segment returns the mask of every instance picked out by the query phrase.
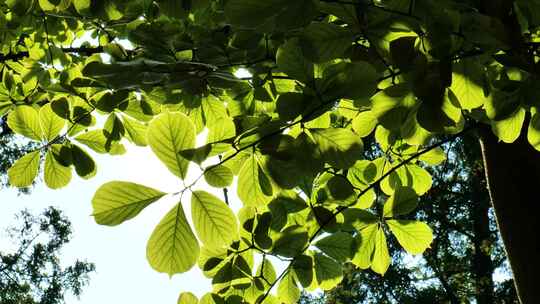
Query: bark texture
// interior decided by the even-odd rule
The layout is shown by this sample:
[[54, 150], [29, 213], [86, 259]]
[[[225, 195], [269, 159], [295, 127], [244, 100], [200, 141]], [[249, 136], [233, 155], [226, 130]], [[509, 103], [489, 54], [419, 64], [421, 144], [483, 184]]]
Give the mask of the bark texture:
[[479, 131], [485, 170], [490, 196], [495, 212], [498, 226], [513, 273], [516, 287], [521, 303], [526, 304], [540, 304], [540, 281], [537, 277], [540, 273], [540, 239], [538, 226], [540, 213], [540, 152], [535, 150], [526, 140], [526, 127], [517, 141], [511, 144], [500, 143], [487, 126], [483, 126]]

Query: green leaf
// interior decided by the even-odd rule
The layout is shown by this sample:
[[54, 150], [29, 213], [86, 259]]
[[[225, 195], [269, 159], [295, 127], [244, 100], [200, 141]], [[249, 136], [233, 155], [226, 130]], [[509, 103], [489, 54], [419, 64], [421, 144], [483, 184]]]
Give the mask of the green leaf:
[[244, 259], [242, 255], [237, 255], [231, 259], [220, 268], [212, 280], [213, 288], [214, 292], [223, 293], [231, 288], [242, 289], [247, 289], [251, 285], [252, 277], [251, 272], [252, 272], [250, 264]]
[[95, 163], [91, 156], [84, 150], [75, 144], [71, 144], [71, 153], [73, 162], [72, 162], [75, 167], [75, 170], [78, 175], [84, 179], [88, 179], [94, 176], [97, 172], [97, 168]]
[[351, 258], [353, 254], [354, 248], [354, 241], [350, 233], [342, 232], [337, 232], [326, 237], [316, 242], [315, 246], [321, 250], [322, 252], [340, 262], [345, 262]]
[[16, 133], [37, 141], [41, 140], [41, 128], [40, 124], [38, 111], [34, 108], [29, 106], [24, 105], [22, 106], [18, 106], [13, 110], [9, 114], [7, 118], [7, 123], [10, 129]]
[[308, 288], [312, 283], [313, 279], [313, 257], [306, 255], [299, 255], [292, 263], [292, 267], [299, 281], [303, 287]]
[[429, 172], [425, 169], [415, 164], [408, 164], [403, 166], [402, 166], [390, 174], [389, 176], [382, 180], [380, 185], [382, 190], [388, 195], [392, 195], [394, 193], [395, 189], [401, 186], [411, 187], [415, 190], [418, 195], [422, 195], [426, 193], [431, 187], [432, 183], [432, 178]]
[[287, 93], [280, 94], [276, 102], [276, 110], [279, 115], [280, 119], [287, 120], [293, 120], [300, 115], [305, 111], [308, 104], [308, 101], [304, 94], [292, 92], [285, 92]]
[[359, 136], [347, 129], [339, 128], [329, 128], [327, 129], [312, 129], [310, 130], [316, 143], [320, 154], [326, 162], [335, 167], [345, 169], [351, 167], [355, 162], [363, 157], [362, 153], [363, 151], [363, 143]]
[[336, 99], [340, 98], [357, 99], [362, 99], [371, 97], [376, 91], [378, 79], [378, 75], [374, 67], [369, 63], [361, 61], [356, 61], [354, 62], [341, 62], [331, 65], [324, 70], [323, 75], [323, 80], [321, 86], [325, 99]]
[[426, 223], [412, 220], [388, 220], [386, 221], [391, 231], [403, 248], [410, 254], [421, 254], [429, 247], [433, 239], [432, 230]]
[[265, 288], [271, 287], [265, 282], [274, 282], [276, 279], [276, 272], [274, 267], [270, 260], [266, 258], [263, 258], [263, 260], [257, 269], [256, 273], [255, 271], [256, 276], [263, 278], [263, 284], [266, 285]]
[[485, 77], [486, 73], [481, 65], [473, 60], [461, 60], [460, 62], [453, 64], [452, 83], [450, 88], [457, 98], [460, 104], [462, 109], [469, 110], [480, 107], [484, 104], [489, 97], [485, 93], [483, 88], [486, 82]]
[[352, 127], [353, 131], [361, 137], [365, 137], [372, 133], [377, 125], [378, 122], [376, 116], [370, 111], [365, 111], [360, 113], [353, 119], [352, 123]]
[[73, 5], [75, 9], [76, 9], [78, 13], [83, 14], [89, 13], [89, 12], [91, 5], [91, 0], [73, 0]]
[[288, 0], [270, 0], [266, 1], [250, 0], [229, 0], [225, 7], [225, 13], [226, 19], [232, 24], [244, 28], [254, 28], [266, 22], [267, 20], [281, 11], [283, 6], [287, 4]]
[[186, 179], [189, 161], [180, 156], [179, 152], [183, 150], [194, 148], [195, 144], [195, 127], [189, 118], [184, 114], [176, 112], [167, 112], [159, 116], [150, 122], [148, 129], [147, 137], [148, 143], [155, 154], [167, 167], [171, 172], [182, 179]]
[[213, 95], [211, 95], [202, 98], [201, 102], [201, 106], [204, 119], [204, 124], [209, 128], [214, 125], [219, 123], [219, 119], [228, 118], [227, 112], [225, 106], [222, 101]]
[[192, 268], [197, 261], [200, 250], [199, 244], [188, 223], [183, 210], [181, 202], [179, 202], [160, 222], [154, 230], [147, 244], [147, 258], [152, 268], [159, 272], [166, 273], [172, 276], [173, 274], [185, 272]]
[[291, 39], [281, 45], [277, 52], [276, 58], [276, 62], [280, 70], [293, 78], [308, 84], [314, 79], [314, 67], [312, 63], [307, 60], [299, 43], [298, 39]]
[[360, 232], [373, 224], [378, 223], [380, 217], [374, 214], [369, 211], [353, 208], [349, 208], [343, 212], [344, 218], [344, 226], [351, 230], [356, 228], [356, 231]]
[[192, 217], [196, 232], [203, 244], [210, 247], [219, 247], [228, 246], [237, 236], [238, 230], [236, 217], [230, 208], [222, 201], [213, 195], [204, 191], [193, 191], [191, 199], [191, 209]]
[[456, 133], [462, 129], [464, 122], [463, 114], [461, 110], [454, 94], [450, 90], [446, 90], [443, 96], [432, 96], [423, 100], [417, 112], [417, 120], [421, 127], [426, 129], [427, 131], [436, 132], [445, 132]]
[[212, 143], [213, 144], [217, 143], [221, 141], [229, 140], [235, 137], [236, 134], [235, 125], [232, 119], [228, 117], [221, 117], [215, 120], [211, 125], [207, 126], [209, 130], [207, 141], [208, 144]]
[[280, 301], [286, 304], [293, 304], [297, 303], [300, 298], [301, 293], [300, 292], [297, 281], [294, 276], [294, 272], [289, 270], [281, 280], [279, 284], [277, 293]]
[[326, 184], [328, 191], [326, 191], [326, 194], [329, 195], [329, 201], [333, 203], [344, 205], [348, 205], [356, 199], [356, 194], [353, 187], [349, 181], [344, 176], [335, 175], [328, 180]]
[[379, 92], [371, 97], [372, 107], [371, 112], [381, 124], [381, 125], [390, 130], [399, 130], [402, 126], [407, 118], [410, 110], [417, 103], [416, 98], [407, 84], [400, 84], [391, 86]]
[[177, 304], [198, 304], [199, 302], [198, 298], [192, 293], [190, 292], [182, 292], [179, 296], [177, 302]]
[[378, 224], [374, 223], [366, 226], [361, 230], [359, 232], [356, 237], [356, 242], [358, 245], [358, 249], [355, 254], [351, 262], [358, 267], [362, 269], [366, 269], [370, 267], [373, 253], [375, 248], [377, 231], [378, 231]]
[[491, 122], [492, 131], [499, 139], [506, 143], [512, 143], [517, 140], [521, 132], [522, 127], [525, 120], [526, 111], [521, 107], [508, 117], [504, 119]]
[[233, 180], [233, 174], [231, 170], [227, 167], [223, 165], [219, 165], [217, 166], [213, 166], [209, 168], [204, 171], [204, 176], [205, 180], [209, 185], [214, 187], [221, 188], [227, 187], [231, 185]]
[[130, 118], [125, 115], [122, 119], [128, 139], [133, 143], [138, 146], [145, 146], [148, 144], [146, 138], [147, 126], [143, 124], [136, 120]]
[[118, 225], [136, 216], [147, 206], [163, 197], [166, 193], [136, 183], [117, 181], [113, 181], [102, 185], [96, 192], [92, 200], [93, 210], [93, 215], [98, 224], [112, 226]]
[[343, 277], [342, 265], [338, 263], [334, 260], [319, 253], [316, 253], [314, 257], [315, 274], [319, 287], [324, 290], [329, 290], [337, 286], [341, 281]]
[[207, 293], [201, 298], [199, 303], [202, 304], [225, 304], [225, 302], [219, 295], [211, 293]]
[[56, 144], [51, 146], [47, 152], [45, 160], [44, 171], [44, 180], [47, 186], [52, 189], [58, 189], [64, 187], [70, 183], [72, 176], [72, 170], [69, 166], [65, 166], [61, 164], [57, 157], [60, 157], [62, 146]]
[[437, 147], [437, 148], [431, 150], [421, 155], [418, 159], [430, 165], [439, 165], [445, 161], [446, 159], [446, 155], [444, 151], [441, 147]]
[[294, 257], [303, 250], [306, 245], [308, 241], [308, 234], [305, 229], [305, 228], [298, 225], [294, 225], [296, 226], [291, 226], [282, 231], [276, 240], [273, 249], [273, 253], [281, 256], [288, 257]]
[[403, 187], [399, 186], [401, 187], [396, 188], [393, 194], [388, 199], [384, 205], [383, 214], [384, 217], [393, 217], [410, 213], [417, 207], [418, 203], [418, 196], [415, 191], [415, 190], [409, 187]]
[[56, 114], [53, 110], [50, 103], [42, 106], [39, 112], [39, 120], [43, 137], [45, 140], [49, 141], [53, 140], [56, 136], [58, 136], [64, 127], [65, 123], [65, 120]]
[[314, 22], [304, 29], [302, 40], [304, 52], [311, 59], [315, 62], [325, 62], [334, 59], [343, 57], [346, 50], [352, 46], [353, 36], [350, 29], [335, 24], [324, 22]]
[[123, 145], [118, 142], [110, 142], [104, 134], [103, 130], [97, 129], [98, 130], [93, 130], [80, 134], [74, 139], [85, 145], [94, 151], [98, 153], [109, 153], [112, 155], [117, 155], [125, 153], [125, 149]]
[[30, 186], [36, 177], [37, 176], [40, 162], [40, 151], [34, 151], [25, 155], [16, 161], [8, 170], [8, 175], [10, 184], [16, 187], [25, 187]]
[[532, 117], [529, 124], [527, 134], [527, 138], [529, 142], [536, 150], [540, 151], [540, 115], [536, 109], [537, 108], [532, 108], [531, 111]]
[[60, 11], [65, 10], [70, 6], [71, 2], [70, 0], [39, 0], [39, 4], [41, 8], [45, 11], [58, 10]]
[[371, 269], [379, 274], [384, 275], [390, 265], [391, 259], [389, 255], [388, 250], [386, 239], [383, 229], [380, 226], [377, 230], [375, 237], [375, 247], [371, 263]]
[[245, 162], [239, 172], [238, 177], [237, 193], [239, 197], [245, 205], [258, 206], [265, 206], [270, 201], [272, 194], [272, 187], [269, 179], [259, 164], [256, 154], [252, 154]]

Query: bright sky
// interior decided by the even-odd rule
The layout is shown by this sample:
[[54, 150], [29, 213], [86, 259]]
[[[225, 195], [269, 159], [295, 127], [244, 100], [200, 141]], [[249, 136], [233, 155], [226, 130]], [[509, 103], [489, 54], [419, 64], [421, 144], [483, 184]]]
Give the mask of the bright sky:
[[[0, 230], [13, 221], [14, 214], [25, 207], [38, 213], [50, 205], [58, 206], [72, 222], [74, 234], [72, 240], [63, 251], [62, 262], [68, 264], [77, 259], [86, 259], [96, 264], [97, 272], [92, 275], [90, 283], [79, 300], [69, 297], [67, 303], [89, 304], [102, 303], [128, 303], [132, 304], [165, 303], [175, 303], [180, 292], [191, 291], [199, 297], [211, 290], [210, 281], [204, 277], [196, 266], [190, 272], [176, 275], [171, 279], [165, 274], [158, 273], [152, 269], [146, 260], [146, 242], [153, 230], [160, 220], [175, 204], [178, 198], [166, 197], [148, 207], [135, 218], [115, 227], [101, 226], [95, 223], [92, 216], [91, 199], [96, 189], [104, 183], [113, 180], [120, 180], [136, 182], [162, 190], [172, 192], [181, 190], [180, 181], [167, 170], [148, 148], [129, 146], [126, 154], [122, 156], [113, 156], [92, 154], [98, 165], [98, 174], [93, 178], [86, 181], [76, 177], [66, 188], [54, 191], [49, 189], [41, 182], [34, 188], [31, 195], [18, 195], [14, 189], [0, 190]], [[223, 196], [222, 191], [208, 186], [201, 179], [199, 188], [211, 192], [219, 197]], [[183, 199], [183, 204], [187, 217], [190, 218], [190, 196], [186, 194]], [[229, 190], [231, 202], [238, 202], [235, 187]], [[200, 170], [196, 167], [191, 167], [189, 180], [198, 175]]]

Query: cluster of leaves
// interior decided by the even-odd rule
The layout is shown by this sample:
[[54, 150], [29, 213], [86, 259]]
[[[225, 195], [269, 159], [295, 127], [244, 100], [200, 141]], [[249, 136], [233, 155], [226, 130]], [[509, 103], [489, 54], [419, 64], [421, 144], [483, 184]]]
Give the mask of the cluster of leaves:
[[16, 249], [12, 251], [0, 252], [0, 303], [4, 304], [21, 303], [59, 304], [64, 302], [65, 296], [69, 293], [79, 296], [84, 286], [88, 283], [90, 273], [94, 271], [94, 264], [77, 260], [74, 264], [64, 268], [60, 264], [59, 254], [63, 246], [71, 239], [71, 224], [57, 208], [49, 207], [39, 216], [34, 216], [26, 210], [17, 215], [18, 225], [8, 229], [8, 235]]
[[[409, 254], [421, 254], [431, 243], [432, 233], [428, 225], [407, 215], [417, 207], [418, 197], [431, 189], [431, 175], [422, 165], [438, 165], [446, 158], [439, 146], [456, 138], [477, 123], [488, 124], [502, 141], [513, 142], [519, 136], [528, 112], [532, 117], [528, 126], [528, 141], [539, 150], [540, 127], [534, 95], [538, 84], [534, 75], [537, 59], [537, 5], [530, 1], [516, 1], [519, 30], [505, 28], [474, 1], [385, 0], [381, 1], [300, 0], [102, 1], [78, 0], [20, 0], [1, 3], [0, 26], [8, 30], [2, 32], [1, 55], [0, 114], [7, 114], [7, 124], [13, 131], [41, 144], [40, 148], [23, 156], [9, 170], [10, 183], [20, 188], [30, 185], [37, 175], [44, 157], [44, 182], [54, 190], [70, 183], [73, 169], [82, 178], [91, 178], [98, 169], [87, 149], [116, 156], [125, 152], [124, 141], [150, 148], [169, 170], [185, 184], [174, 194], [128, 182], [109, 182], [98, 189], [92, 201], [96, 223], [115, 226], [138, 215], [143, 209], [166, 195], [179, 196], [179, 201], [154, 230], [147, 247], [148, 262], [158, 271], [171, 274], [185, 272], [197, 263], [214, 284], [213, 292], [200, 302], [294, 303], [299, 297], [300, 287], [330, 289], [341, 281], [343, 261], [384, 274], [390, 263], [386, 237], [392, 235]], [[202, 178], [217, 189], [230, 186], [236, 176], [242, 208], [236, 215], [225, 201], [195, 187]], [[369, 160], [363, 156], [364, 141], [377, 144], [383, 155]], [[191, 193], [192, 228], [183, 210], [184, 193]], [[287, 267], [277, 276], [269, 256], [287, 261]], [[192, 163], [202, 169], [197, 178], [186, 181]], [[196, 137], [207, 131], [205, 144], [196, 146]], [[95, 115], [106, 115], [105, 124], [97, 127]], [[240, 67], [248, 70], [250, 77], [235, 77]], [[432, 143], [435, 134], [447, 134], [445, 141]], [[191, 295], [184, 295], [180, 303], [197, 302]], [[515, 34], [527, 40], [516, 46]], [[277, 285], [278, 297], [269, 293]], [[134, 47], [122, 47], [124, 41]], [[254, 260], [262, 261], [256, 269]]]
[[430, 249], [423, 253], [422, 258], [416, 258], [412, 263], [410, 257], [395, 249], [400, 246], [396, 241], [388, 241], [394, 265], [386, 273], [382, 281], [375, 272], [361, 270], [350, 264], [344, 267], [344, 278], [337, 287], [323, 294], [302, 294], [302, 303], [320, 303], [333, 304], [356, 303], [467, 303], [519, 303], [512, 279], [502, 280], [502, 276], [512, 276], [507, 267], [507, 260], [500, 236], [497, 230], [489, 199], [479, 147], [473, 136], [465, 136], [445, 146], [448, 158], [443, 165], [430, 168], [433, 178], [433, 185], [429, 192], [420, 198], [419, 206], [415, 211], [417, 217], [429, 223], [433, 227], [434, 239]]

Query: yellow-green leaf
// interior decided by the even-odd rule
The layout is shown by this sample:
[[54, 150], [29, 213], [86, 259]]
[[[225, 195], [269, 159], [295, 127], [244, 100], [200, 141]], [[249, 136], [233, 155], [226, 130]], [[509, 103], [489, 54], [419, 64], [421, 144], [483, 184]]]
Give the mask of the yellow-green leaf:
[[343, 275], [342, 266], [334, 260], [317, 252], [314, 257], [315, 274], [319, 287], [324, 290], [329, 290], [337, 286], [341, 282]]
[[199, 302], [198, 298], [192, 293], [190, 292], [182, 292], [179, 296], [177, 302], [177, 304], [198, 304]]
[[376, 116], [370, 111], [365, 111], [360, 113], [353, 119], [352, 123], [352, 127], [355, 133], [361, 137], [365, 137], [372, 133], [377, 125], [378, 121]]
[[57, 158], [62, 145], [52, 145], [46, 155], [44, 169], [44, 180], [47, 186], [52, 189], [58, 189], [64, 187], [69, 184], [72, 177], [72, 171], [71, 167], [62, 165]]
[[39, 120], [39, 115], [37, 110], [30, 106], [22, 105], [24, 106], [18, 106], [13, 110], [9, 113], [7, 121], [8, 126], [16, 133], [35, 140], [41, 140], [41, 128]]
[[50, 103], [41, 107], [39, 114], [39, 120], [41, 128], [42, 133], [42, 137], [48, 141], [52, 140], [59, 135], [63, 128], [65, 124], [65, 120], [56, 114], [53, 110]]
[[223, 188], [231, 185], [233, 178], [233, 174], [231, 170], [227, 167], [222, 165], [214, 166], [209, 168], [204, 171], [204, 177], [207, 183], [211, 186], [219, 188]]
[[193, 191], [191, 201], [191, 207], [192, 217], [196, 232], [203, 244], [210, 247], [222, 247], [227, 246], [236, 238], [238, 230], [236, 217], [230, 208], [222, 201], [213, 195], [204, 191]]
[[16, 187], [25, 187], [30, 186], [36, 177], [38, 173], [39, 166], [40, 160], [40, 151], [34, 151], [25, 155], [16, 161], [11, 167], [8, 171], [8, 175], [10, 184]]
[[138, 146], [146, 146], [147, 144], [146, 134], [147, 130], [147, 126], [143, 124], [136, 120], [130, 118], [124, 115], [123, 119], [123, 123], [128, 139], [133, 143]]
[[356, 237], [356, 243], [358, 244], [358, 248], [351, 262], [358, 267], [362, 269], [366, 269], [370, 267], [372, 255], [375, 247], [376, 234], [378, 230], [378, 224], [370, 224], [360, 230]]
[[102, 185], [96, 192], [92, 200], [93, 210], [93, 215], [98, 224], [112, 226], [120, 224], [134, 217], [142, 211], [147, 206], [163, 197], [166, 193], [142, 185], [130, 182], [114, 181]]
[[358, 160], [362, 158], [363, 144], [359, 136], [348, 129], [340, 128], [329, 128], [325, 129], [312, 129], [310, 130], [317, 144], [317, 148], [320, 154], [325, 161], [335, 167], [340, 168], [349, 168]]
[[400, 215], [407, 214], [414, 210], [418, 204], [418, 196], [413, 188], [400, 186], [395, 189], [394, 193], [390, 196], [384, 205], [383, 213], [384, 217], [392, 217]]
[[432, 229], [425, 223], [413, 220], [387, 220], [386, 222], [394, 236], [396, 237], [398, 241], [409, 254], [421, 254], [429, 247], [433, 239]]
[[526, 111], [521, 107], [508, 117], [502, 120], [492, 121], [491, 126], [494, 134], [501, 140], [506, 143], [513, 143], [519, 137], [525, 118]]
[[527, 137], [529, 142], [536, 150], [540, 151], [540, 115], [537, 111], [536, 108], [532, 108], [531, 111], [532, 117], [529, 124], [527, 133]]
[[436, 148], [431, 150], [423, 154], [419, 157], [419, 160], [431, 165], [438, 165], [445, 161], [446, 159], [446, 155], [443, 149], [439, 147]]
[[166, 273], [172, 276], [173, 274], [185, 272], [192, 268], [197, 261], [200, 250], [199, 244], [191, 228], [188, 223], [180, 201], [160, 222], [153, 232], [147, 244], [147, 258], [152, 268], [159, 272]]
[[294, 271], [288, 271], [286, 275], [282, 278], [278, 286], [278, 296], [281, 302], [287, 304], [293, 304], [297, 303], [300, 297], [300, 290], [297, 281], [294, 276]]
[[386, 272], [390, 264], [390, 258], [389, 254], [385, 235], [383, 229], [379, 227], [375, 235], [375, 246], [371, 263], [371, 269], [379, 274], [384, 275]]
[[245, 205], [260, 206], [264, 206], [270, 201], [272, 194], [272, 186], [269, 178], [265, 173], [259, 164], [256, 155], [252, 154], [245, 162], [238, 175], [238, 196]]
[[194, 148], [195, 144], [195, 128], [191, 120], [184, 114], [177, 112], [167, 112], [152, 120], [148, 127], [147, 140], [152, 150], [155, 154], [167, 167], [175, 175], [183, 179], [187, 176], [189, 161], [181, 156], [179, 152], [183, 150]]

